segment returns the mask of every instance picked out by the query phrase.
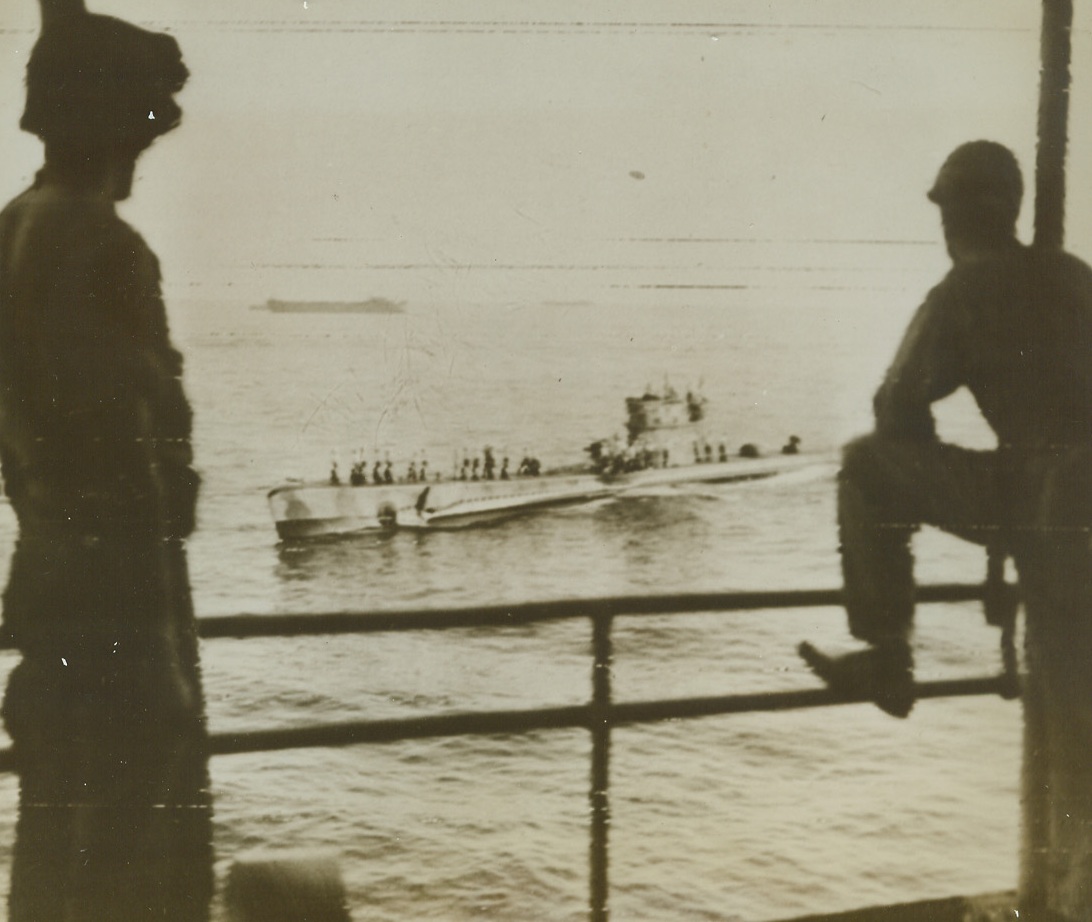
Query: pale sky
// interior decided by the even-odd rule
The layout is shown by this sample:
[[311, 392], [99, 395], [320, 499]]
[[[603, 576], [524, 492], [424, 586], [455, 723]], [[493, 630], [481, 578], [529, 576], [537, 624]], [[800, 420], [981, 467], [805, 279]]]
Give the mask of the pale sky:
[[[696, 298], [742, 284], [760, 290], [790, 276], [804, 288], [845, 284], [848, 277], [880, 289], [938, 253], [938, 215], [923, 195], [945, 155], [961, 141], [988, 136], [1014, 148], [1033, 186], [1040, 9], [1034, 0], [921, 0], [899, 4], [860, 0], [659, 0], [539, 2], [464, 0], [90, 0], [92, 9], [176, 34], [193, 76], [180, 97], [185, 123], [141, 160], [134, 199], [122, 209], [162, 257], [168, 295], [186, 298], [358, 298], [381, 295], [413, 301], [571, 299], [624, 302], [684, 291]], [[34, 0], [6, 0], [0, 20], [0, 194], [7, 200], [28, 183], [41, 158], [37, 140], [18, 131], [26, 56], [36, 36], [38, 16]], [[1088, 169], [1092, 122], [1086, 91], [1090, 42], [1086, 14], [1075, 37], [1077, 88], [1071, 110], [1069, 245], [1092, 258], [1092, 189]], [[1030, 196], [1021, 228], [1029, 235]]]

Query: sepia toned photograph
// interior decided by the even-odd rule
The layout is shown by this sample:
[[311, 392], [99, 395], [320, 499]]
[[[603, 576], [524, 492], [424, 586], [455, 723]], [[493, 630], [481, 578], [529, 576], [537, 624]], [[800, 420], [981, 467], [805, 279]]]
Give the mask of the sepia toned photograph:
[[6, 0], [0, 11], [0, 639], [0, 917], [16, 922], [539, 922], [1092, 922], [1092, 0], [268, 0]]

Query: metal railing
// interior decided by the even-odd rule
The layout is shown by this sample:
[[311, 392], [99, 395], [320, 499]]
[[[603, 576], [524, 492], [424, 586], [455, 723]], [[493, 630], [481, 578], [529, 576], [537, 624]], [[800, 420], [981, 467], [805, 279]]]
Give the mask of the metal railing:
[[[451, 713], [411, 718], [331, 723], [314, 726], [214, 734], [211, 740], [212, 755], [388, 742], [412, 739], [491, 734], [516, 734], [549, 729], [584, 728], [592, 735], [589, 917], [594, 922], [608, 919], [608, 834], [610, 817], [609, 780], [611, 734], [613, 727], [704, 716], [788, 710], [859, 702], [865, 699], [838, 695], [826, 688], [616, 703], [611, 699], [612, 626], [615, 618], [705, 612], [714, 613], [840, 606], [842, 594], [834, 589], [764, 592], [702, 593], [665, 596], [633, 596], [564, 600], [448, 610], [414, 610], [361, 613], [344, 612], [297, 615], [242, 615], [202, 619], [198, 625], [202, 638], [295, 637], [317, 635], [521, 626], [533, 623], [588, 618], [592, 624], [592, 658], [591, 695], [587, 704], [562, 707]], [[1013, 697], [1012, 676], [999, 675], [917, 683], [915, 696], [920, 699], [992, 694]], [[918, 603], [965, 602], [984, 599], [982, 585], [947, 584], [919, 588]], [[0, 768], [9, 768], [10, 753], [0, 753]]]
[[[412, 718], [329, 723], [300, 727], [214, 733], [210, 742], [212, 756], [313, 747], [331, 747], [415, 739], [494, 734], [517, 734], [550, 729], [581, 728], [588, 730], [592, 739], [590, 801], [591, 810], [589, 919], [604, 922], [608, 917], [608, 881], [609, 777], [611, 732], [614, 727], [705, 716], [778, 711], [862, 702], [864, 698], [839, 695], [826, 688], [615, 703], [611, 698], [612, 626], [615, 618], [694, 613], [756, 612], [762, 610], [841, 606], [841, 593], [836, 590], [799, 590], [791, 591], [699, 593], [664, 596], [627, 596], [561, 600], [445, 610], [396, 610], [372, 613], [347, 612], [276, 615], [238, 615], [200, 619], [198, 625], [201, 638], [291, 637], [517, 626], [554, 621], [590, 618], [592, 625], [592, 657], [591, 696], [587, 704], [561, 707], [448, 713]], [[1012, 675], [1004, 674], [918, 683], [914, 688], [918, 699], [994, 694], [1013, 697]], [[983, 585], [945, 584], [918, 588], [918, 603], [960, 603], [985, 599]], [[11, 749], [0, 751], [0, 772], [14, 769]]]

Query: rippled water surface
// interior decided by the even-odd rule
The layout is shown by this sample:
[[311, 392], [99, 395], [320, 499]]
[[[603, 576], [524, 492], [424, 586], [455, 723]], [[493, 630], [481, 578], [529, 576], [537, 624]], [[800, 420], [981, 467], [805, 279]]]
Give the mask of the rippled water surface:
[[[792, 307], [627, 309], [582, 304], [502, 307], [414, 306], [399, 316], [276, 316], [231, 303], [171, 305], [175, 337], [185, 354], [205, 488], [189, 561], [200, 615], [435, 607], [608, 594], [836, 586], [837, 560], [833, 523], [834, 447], [867, 423], [868, 399], [905, 319], [843, 304], [817, 315]], [[612, 749], [611, 910], [617, 920], [768, 919], [914, 898], [1010, 888], [1015, 881], [1019, 712], [1015, 704], [978, 699], [920, 704], [909, 721], [897, 722], [866, 706], [717, 718], [618, 730]], [[587, 903], [589, 740], [579, 731], [223, 757], [214, 762], [219, 863], [258, 853], [320, 853], [338, 860], [359, 920], [582, 920]], [[426, 454], [433, 469], [446, 470], [463, 450], [535, 451], [547, 466], [577, 461], [583, 444], [621, 428], [624, 397], [666, 377], [680, 387], [700, 385], [710, 400], [709, 435], [734, 447], [749, 441], [773, 451], [793, 432], [817, 455], [814, 466], [782, 479], [739, 486], [672, 490], [533, 516], [469, 531], [358, 537], [294, 547], [277, 544], [264, 493], [286, 476], [323, 477], [334, 451], [345, 467], [356, 450], [401, 464]], [[578, 621], [502, 630], [205, 643], [203, 654], [213, 730], [220, 731], [321, 721], [580, 703], [590, 696], [589, 628]], [[833, 645], [848, 643], [839, 611], [804, 611], [618, 619], [614, 689], [620, 700], [813, 687], [792, 651], [804, 636]], [[918, 636], [921, 678], [993, 671], [998, 640], [971, 606], [924, 610]], [[917, 545], [925, 579], [977, 580], [985, 568], [979, 552], [925, 533]], [[7, 518], [0, 527], [5, 561], [14, 532]], [[0, 831], [6, 855], [13, 808]], [[14, 782], [6, 779], [3, 797], [14, 805]]]

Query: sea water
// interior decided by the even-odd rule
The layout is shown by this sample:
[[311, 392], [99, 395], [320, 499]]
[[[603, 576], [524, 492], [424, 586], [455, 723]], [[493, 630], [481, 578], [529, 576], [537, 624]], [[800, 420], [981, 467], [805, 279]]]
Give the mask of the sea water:
[[[885, 312], [853, 298], [804, 307], [768, 297], [756, 302], [627, 306], [606, 303], [412, 304], [400, 315], [270, 315], [241, 302], [171, 302], [173, 336], [186, 357], [186, 386], [196, 410], [196, 449], [204, 483], [190, 561], [198, 615], [433, 608], [600, 595], [832, 587], [839, 584], [833, 501], [838, 444], [868, 425], [869, 398], [907, 320], [907, 305]], [[615, 731], [611, 760], [610, 910], [616, 920], [759, 920], [913, 899], [1011, 888], [1016, 878], [1020, 714], [1017, 704], [986, 698], [921, 702], [905, 722], [863, 706], [687, 720]], [[358, 920], [579, 920], [587, 917], [590, 742], [576, 730], [219, 757], [213, 762], [218, 870], [241, 858], [304, 853], [337, 861]], [[706, 437], [734, 451], [747, 441], [773, 453], [794, 433], [816, 462], [784, 478], [746, 484], [672, 489], [531, 516], [466, 531], [360, 536], [296, 546], [278, 544], [264, 497], [288, 476], [323, 480], [335, 458], [344, 474], [355, 458], [391, 460], [398, 473], [412, 460], [444, 473], [490, 444], [498, 458], [536, 454], [546, 467], [577, 462], [589, 441], [622, 430], [625, 398], [666, 382], [707, 396]], [[507, 629], [205, 642], [202, 655], [213, 732], [461, 711], [580, 704], [591, 696], [590, 627], [580, 620]], [[815, 687], [793, 650], [801, 638], [840, 649], [850, 646], [839, 610], [809, 610], [622, 618], [615, 621], [615, 697], [621, 701]], [[997, 638], [974, 605], [926, 606], [918, 621], [918, 678], [989, 674], [998, 668]], [[981, 551], [926, 531], [916, 538], [920, 577], [927, 581], [978, 581], [986, 566]], [[0, 782], [7, 809], [0, 827], [0, 858], [9, 859], [17, 786], [10, 776]], [[6, 512], [0, 523], [0, 560], [9, 557], [15, 527]], [[949, 416], [973, 438], [972, 408], [957, 401]]]

